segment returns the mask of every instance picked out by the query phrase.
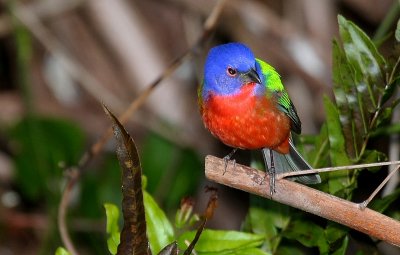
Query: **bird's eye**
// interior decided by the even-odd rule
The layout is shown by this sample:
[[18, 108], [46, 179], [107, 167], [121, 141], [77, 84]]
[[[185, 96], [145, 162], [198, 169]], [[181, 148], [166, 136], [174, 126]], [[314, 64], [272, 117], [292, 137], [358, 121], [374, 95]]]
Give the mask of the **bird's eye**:
[[228, 75], [233, 77], [234, 76], [237, 74], [237, 71], [231, 67], [228, 67], [227, 70]]

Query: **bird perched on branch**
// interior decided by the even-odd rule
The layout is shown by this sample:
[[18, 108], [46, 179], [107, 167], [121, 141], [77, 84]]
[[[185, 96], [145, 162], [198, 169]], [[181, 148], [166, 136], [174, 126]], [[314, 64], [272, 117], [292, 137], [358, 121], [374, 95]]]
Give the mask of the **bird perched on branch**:
[[[198, 90], [198, 101], [202, 118], [206, 128], [215, 136], [225, 144], [234, 148], [232, 152], [224, 158], [227, 163], [237, 149], [262, 149], [266, 170], [270, 176], [270, 190], [271, 196], [275, 191], [275, 173], [312, 169], [294, 147], [290, 132], [301, 133], [301, 123], [294, 106], [280, 79], [279, 75], [272, 66], [254, 56], [253, 52], [245, 45], [240, 43], [228, 43], [212, 48], [207, 57], [204, 70], [204, 79]], [[322, 182], [318, 174], [294, 177], [301, 182], [307, 184], [314, 184]]]

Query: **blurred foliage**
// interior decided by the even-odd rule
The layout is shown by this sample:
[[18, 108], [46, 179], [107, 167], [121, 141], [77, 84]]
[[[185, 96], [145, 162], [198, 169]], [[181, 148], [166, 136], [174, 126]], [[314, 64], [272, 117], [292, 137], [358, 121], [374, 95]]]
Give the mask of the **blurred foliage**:
[[77, 126], [65, 120], [30, 116], [22, 120], [9, 130], [9, 135], [12, 140], [15, 154], [15, 164], [17, 172], [16, 180], [23, 196], [33, 202], [43, 198], [52, 199], [56, 199], [52, 202], [58, 203], [59, 188], [59, 184], [63, 177], [60, 162], [64, 165], [70, 165], [78, 160], [83, 151], [84, 141], [84, 135], [81, 129]]

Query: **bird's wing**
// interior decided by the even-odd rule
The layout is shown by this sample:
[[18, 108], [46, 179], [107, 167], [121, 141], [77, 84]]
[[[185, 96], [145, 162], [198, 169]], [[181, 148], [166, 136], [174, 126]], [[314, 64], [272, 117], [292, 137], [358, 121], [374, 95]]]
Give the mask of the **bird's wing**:
[[295, 107], [289, 97], [287, 92], [284, 89], [283, 91], [276, 93], [279, 109], [287, 114], [291, 121], [291, 128], [295, 133], [300, 134], [301, 132], [301, 122], [299, 118]]
[[272, 92], [272, 95], [276, 98], [278, 105], [279, 109], [283, 112], [287, 114], [291, 121], [291, 128], [293, 132], [300, 134], [301, 132], [301, 122], [299, 118], [295, 107], [289, 97], [289, 96], [282, 83], [279, 75], [273, 67], [260, 59], [256, 59], [257, 63], [260, 65], [261, 71], [265, 77], [264, 82], [267, 90]]

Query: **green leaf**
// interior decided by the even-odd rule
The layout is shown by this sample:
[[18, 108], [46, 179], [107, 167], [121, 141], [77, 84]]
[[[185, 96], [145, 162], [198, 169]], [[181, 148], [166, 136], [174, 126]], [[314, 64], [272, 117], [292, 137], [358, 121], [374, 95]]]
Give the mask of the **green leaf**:
[[366, 114], [364, 110], [357, 99], [358, 92], [356, 90], [354, 78], [354, 71], [348, 62], [344, 51], [340, 47], [337, 41], [333, 40], [333, 78], [334, 84], [333, 88], [336, 102], [339, 114], [339, 117], [345, 138], [346, 146], [346, 152], [354, 158], [357, 157], [360, 148], [363, 141], [363, 137], [367, 131], [367, 123], [364, 116]]
[[[196, 252], [200, 255], [201, 254], [245, 254], [243, 253], [236, 253], [241, 251], [246, 249], [255, 248], [259, 246], [263, 243], [264, 239], [264, 235], [260, 235], [254, 234], [235, 231], [225, 231], [205, 229], [201, 235], [198, 242], [195, 247]], [[181, 250], [185, 250], [187, 246], [185, 241], [191, 242], [194, 238], [196, 232], [193, 231], [183, 233], [178, 239], [178, 245]]]
[[334, 104], [326, 97], [324, 97], [324, 104], [326, 115], [326, 122], [328, 133], [329, 145], [331, 154], [330, 155], [331, 161], [334, 166], [346, 165], [351, 163], [351, 162], [346, 153], [346, 145], [344, 137], [342, 132], [341, 125], [339, 119], [339, 115], [338, 110]]
[[[324, 104], [327, 117], [326, 121], [328, 132], [331, 162], [333, 166], [338, 166], [349, 165], [353, 162], [347, 157], [344, 137], [341, 129], [341, 125], [339, 119], [339, 114], [337, 109], [333, 103], [326, 97], [324, 97]], [[350, 185], [350, 177], [348, 171], [335, 171], [329, 173], [329, 182], [328, 180], [329, 188], [329, 193], [336, 194], [344, 189]]]
[[334, 92], [340, 115], [340, 121], [342, 125], [345, 138], [347, 151], [352, 159], [359, 159], [364, 138], [369, 134], [371, 128], [371, 120], [372, 116], [381, 106], [382, 94], [387, 99], [391, 95], [385, 83], [385, 75], [386, 61], [378, 51], [376, 47], [369, 37], [357, 26], [340, 15], [338, 17], [340, 35], [343, 46], [343, 50], [335, 40], [333, 44], [333, 70]]
[[[382, 105], [384, 105], [393, 95], [396, 91], [396, 89], [400, 84], [400, 76], [396, 76], [398, 77], [393, 77], [393, 79], [392, 81], [388, 81], [390, 82], [385, 88], [384, 95], [383, 93], [382, 100]], [[393, 109], [395, 106], [394, 104], [394, 106], [392, 105]], [[397, 99], [398, 101], [398, 98]]]
[[[247, 249], [243, 249], [237, 250], [225, 254], [240, 255], [250, 255], [248, 254], [255, 255], [271, 255], [273, 254], [268, 252], [261, 250], [263, 249], [255, 248], [251, 248]], [[216, 253], [216, 255], [219, 254], [221, 253]]]
[[301, 249], [297, 246], [290, 245], [292, 246], [284, 245], [280, 245], [276, 253], [278, 255], [307, 255], [303, 249]]
[[[376, 150], [365, 150], [365, 152], [361, 160], [364, 163], [373, 163], [382, 162], [387, 160], [387, 157], [385, 153], [380, 152]], [[382, 169], [382, 167], [371, 167], [366, 169], [369, 171], [374, 172], [378, 171]]]
[[320, 251], [320, 254], [326, 254], [329, 250], [329, 246], [324, 234], [324, 229], [317, 225], [312, 222], [300, 219], [291, 221], [289, 225], [283, 233], [283, 236], [289, 239], [295, 240], [307, 247], [318, 247]]
[[331, 254], [334, 255], [343, 255], [347, 254], [347, 249], [349, 240], [348, 236], [345, 236], [341, 245], [336, 251]]
[[252, 232], [256, 234], [261, 234], [265, 236], [265, 240], [263, 248], [271, 252], [275, 250], [279, 243], [280, 239], [281, 238], [277, 238], [278, 231], [274, 223], [274, 219], [271, 215], [267, 215], [267, 211], [260, 208], [255, 207], [251, 207], [249, 210], [246, 221], [249, 225]]
[[372, 137], [381, 136], [383, 135], [388, 136], [393, 134], [397, 134], [400, 133], [400, 123], [393, 123], [393, 124], [386, 126], [378, 128], [373, 132], [371, 134]]
[[325, 232], [326, 240], [327, 240], [329, 244], [333, 245], [337, 242], [339, 241], [343, 241], [344, 238], [348, 232], [348, 228], [335, 222], [329, 221], [325, 230]]
[[107, 243], [109, 251], [113, 255], [117, 253], [117, 249], [120, 242], [120, 233], [118, 224], [119, 216], [119, 210], [117, 206], [113, 204], [107, 203], [105, 203], [104, 206], [106, 212], [107, 222], [107, 234], [109, 234], [109, 238], [107, 239]]
[[70, 254], [66, 249], [62, 247], [58, 247], [55, 253], [55, 255], [70, 255]]
[[320, 133], [316, 138], [314, 144], [314, 150], [310, 151], [309, 155], [310, 161], [312, 166], [316, 168], [323, 167], [328, 165], [329, 157], [329, 142], [328, 131], [326, 123], [325, 122], [321, 128]]
[[398, 42], [400, 42], [400, 18], [397, 23], [397, 25], [395, 33], [395, 37]]
[[255, 206], [250, 207], [248, 214], [245, 221], [245, 229], [252, 232], [256, 234], [264, 235], [265, 239], [263, 246], [263, 249], [270, 252], [274, 252], [278, 246], [281, 240], [278, 229], [284, 229], [288, 224], [290, 219], [289, 215], [289, 210], [287, 206], [278, 203], [274, 201], [264, 200], [262, 202], [263, 208]]
[[370, 101], [371, 105], [364, 105], [371, 110], [374, 111], [377, 105], [377, 98], [380, 94], [376, 92], [382, 92], [384, 87], [384, 72], [383, 70], [386, 65], [386, 61], [378, 51], [376, 47], [369, 37], [357, 26], [352, 22], [347, 20], [342, 16], [338, 15], [339, 30], [348, 62], [351, 64], [355, 72], [357, 92], [362, 95], [365, 104]]
[[147, 225], [147, 232], [150, 243], [151, 250], [155, 254], [159, 252], [166, 246], [174, 241], [174, 233], [172, 225], [168, 219], [165, 214], [157, 204], [153, 198], [146, 192], [144, 192], [144, 196], [145, 210]]

